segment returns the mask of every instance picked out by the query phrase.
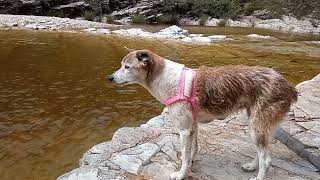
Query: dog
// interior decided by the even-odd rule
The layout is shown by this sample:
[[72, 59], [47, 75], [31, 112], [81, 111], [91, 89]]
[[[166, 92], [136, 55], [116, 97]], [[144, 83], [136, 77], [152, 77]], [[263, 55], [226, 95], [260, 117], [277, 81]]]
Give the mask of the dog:
[[[188, 95], [192, 94], [192, 87], [195, 86], [196, 112], [195, 119], [193, 116], [194, 111], [190, 102], [183, 100], [176, 101], [168, 106], [170, 118], [174, 120], [179, 130], [181, 146], [181, 156], [182, 164], [180, 170], [171, 174], [169, 178], [177, 180], [185, 178], [198, 149], [197, 140], [197, 123], [208, 123], [215, 119], [222, 119], [233, 113], [243, 109], [247, 112], [249, 119], [249, 130], [251, 139], [255, 146], [257, 151], [257, 155], [252, 162], [242, 165], [242, 168], [247, 171], [253, 171], [259, 169], [257, 177], [253, 178], [255, 180], [260, 180], [264, 179], [271, 162], [271, 160], [268, 150], [268, 143], [270, 137], [290, 108], [291, 104], [297, 101], [297, 92], [295, 88], [290, 86], [285, 78], [273, 69], [264, 67], [255, 66], [233, 65], [228, 65], [224, 66], [216, 66], [210, 67], [202, 66], [194, 70], [195, 74], [195, 78], [191, 72], [187, 71], [184, 78], [184, 95]], [[164, 58], [148, 50], [136, 50], [127, 54], [123, 59], [121, 63], [121, 68], [108, 77], [109, 80], [118, 85], [137, 83], [144, 87], [159, 101], [163, 103], [168, 99], [175, 96], [179, 93], [179, 88], [181, 80], [181, 73], [185, 67], [183, 65]]]

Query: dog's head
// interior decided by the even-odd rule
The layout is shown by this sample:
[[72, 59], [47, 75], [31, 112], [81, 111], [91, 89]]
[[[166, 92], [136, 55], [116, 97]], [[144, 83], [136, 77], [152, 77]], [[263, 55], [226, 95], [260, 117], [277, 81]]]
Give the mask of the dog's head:
[[138, 51], [133, 51], [126, 55], [123, 59], [121, 63], [121, 68], [108, 77], [108, 79], [116, 84], [125, 84], [140, 83], [144, 83], [150, 74], [158, 56], [148, 50], [136, 50]]

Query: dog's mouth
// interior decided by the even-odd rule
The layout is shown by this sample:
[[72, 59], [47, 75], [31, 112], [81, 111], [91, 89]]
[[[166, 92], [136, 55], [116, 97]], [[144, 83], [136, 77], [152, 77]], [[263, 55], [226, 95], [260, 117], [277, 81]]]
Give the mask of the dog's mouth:
[[122, 82], [113, 81], [111, 82], [117, 85], [122, 86], [130, 83], [128, 81]]
[[122, 86], [130, 83], [127, 81], [126, 82], [118, 83], [115, 82], [116, 85]]

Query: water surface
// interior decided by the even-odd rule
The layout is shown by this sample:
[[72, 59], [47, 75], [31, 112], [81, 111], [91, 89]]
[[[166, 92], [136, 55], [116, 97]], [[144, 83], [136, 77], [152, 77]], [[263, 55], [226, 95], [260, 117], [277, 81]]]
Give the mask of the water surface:
[[[183, 43], [137, 39], [121, 38], [110, 36], [99, 36], [75, 33], [38, 32], [32, 31], [0, 31], [0, 175], [0, 179], [54, 179], [58, 176], [78, 166], [78, 161], [84, 152], [93, 145], [110, 139], [115, 130], [124, 126], [137, 126], [161, 112], [163, 106], [157, 102], [142, 88], [136, 85], [117, 87], [105, 80], [106, 75], [111, 73], [118, 68], [122, 57], [127, 53], [123, 46], [139, 49], [146, 48], [155, 52], [166, 58], [174, 60], [192, 67], [203, 65], [245, 64], [273, 67], [282, 73], [294, 84], [311, 78], [320, 72], [320, 46], [304, 42], [308, 40], [319, 40], [319, 36], [298, 36], [262, 30], [231, 28], [194, 28], [189, 28], [191, 32], [209, 34], [227, 34], [235, 40], [207, 45], [192, 45]], [[278, 39], [270, 41], [250, 41], [244, 36], [251, 33], [270, 34]], [[146, 26], [150, 30], [159, 30], [157, 26]]]

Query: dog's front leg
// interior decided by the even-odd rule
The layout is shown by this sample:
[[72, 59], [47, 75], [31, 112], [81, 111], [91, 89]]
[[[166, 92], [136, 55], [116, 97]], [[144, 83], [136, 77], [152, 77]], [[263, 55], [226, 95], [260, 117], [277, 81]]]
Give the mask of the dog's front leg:
[[190, 129], [184, 129], [180, 131], [181, 152], [181, 156], [182, 164], [180, 171], [172, 173], [170, 177], [175, 180], [180, 180], [186, 177], [188, 172], [188, 170], [191, 165], [191, 146], [192, 142], [191, 131]]
[[192, 136], [191, 134], [192, 138], [191, 153], [191, 161], [193, 162], [195, 161], [195, 157], [198, 151], [198, 145], [197, 136], [198, 130], [197, 123], [195, 122], [193, 122], [192, 133], [191, 132]]

